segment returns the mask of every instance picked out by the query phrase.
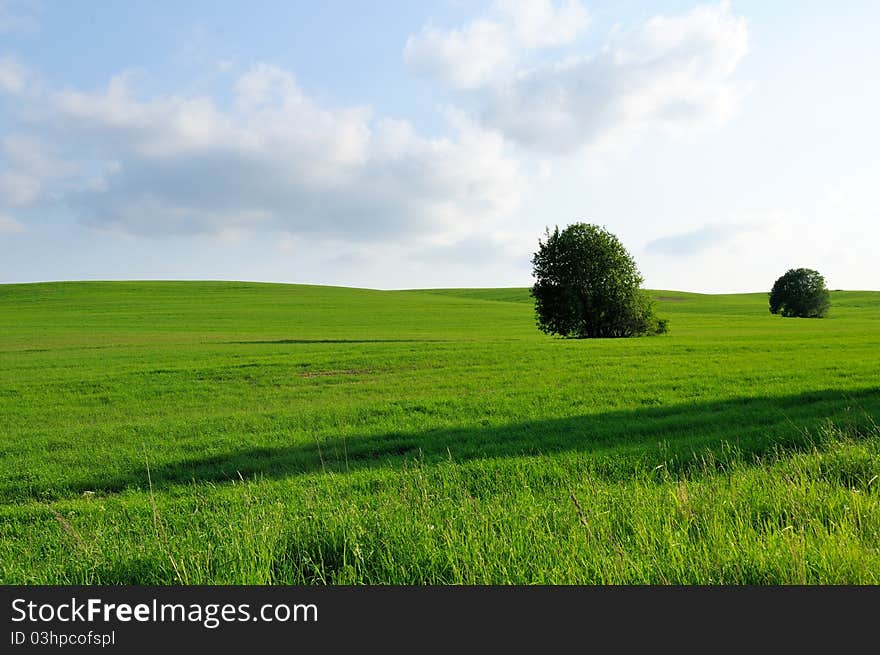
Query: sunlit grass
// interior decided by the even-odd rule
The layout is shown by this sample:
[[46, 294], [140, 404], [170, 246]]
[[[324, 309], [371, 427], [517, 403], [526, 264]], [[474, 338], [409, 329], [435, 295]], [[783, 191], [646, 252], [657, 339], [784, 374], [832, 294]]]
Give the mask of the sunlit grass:
[[873, 583], [880, 581], [880, 436], [873, 421], [880, 409], [880, 292], [833, 292], [830, 318], [819, 320], [782, 319], [768, 314], [766, 294], [712, 296], [656, 290], [659, 316], [670, 318], [669, 335], [629, 340], [562, 340], [538, 333], [526, 289], [385, 292], [338, 288], [234, 283], [67, 283], [0, 286], [0, 580], [11, 583]]

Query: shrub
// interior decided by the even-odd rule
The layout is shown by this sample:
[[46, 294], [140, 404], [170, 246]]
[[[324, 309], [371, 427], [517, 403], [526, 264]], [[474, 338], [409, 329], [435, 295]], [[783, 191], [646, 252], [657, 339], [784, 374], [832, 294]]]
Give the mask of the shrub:
[[815, 270], [803, 268], [789, 270], [775, 282], [769, 296], [769, 308], [771, 313], [780, 314], [785, 317], [819, 318], [826, 316], [830, 305], [830, 295], [822, 275]]
[[557, 226], [552, 233], [548, 230], [532, 260], [535, 283], [530, 292], [534, 298], [538, 327], [546, 333], [579, 338], [612, 337], [626, 337], [667, 332], [667, 321], [654, 316], [653, 302], [639, 287], [643, 279], [633, 259], [616, 236], [599, 226], [583, 223], [575, 223], [560, 231]]

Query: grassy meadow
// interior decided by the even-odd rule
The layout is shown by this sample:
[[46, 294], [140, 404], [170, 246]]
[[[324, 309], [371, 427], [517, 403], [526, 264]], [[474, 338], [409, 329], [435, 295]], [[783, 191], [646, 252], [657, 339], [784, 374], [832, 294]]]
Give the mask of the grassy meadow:
[[383, 291], [314, 286], [215, 282], [71, 282], [0, 286], [0, 582], [34, 584], [443, 584], [574, 583], [789, 584], [880, 584], [880, 292], [834, 291], [828, 319], [786, 319], [768, 314], [767, 294], [706, 295], [654, 290], [659, 316], [670, 319], [668, 335], [624, 340], [565, 340], [539, 333], [527, 289]]

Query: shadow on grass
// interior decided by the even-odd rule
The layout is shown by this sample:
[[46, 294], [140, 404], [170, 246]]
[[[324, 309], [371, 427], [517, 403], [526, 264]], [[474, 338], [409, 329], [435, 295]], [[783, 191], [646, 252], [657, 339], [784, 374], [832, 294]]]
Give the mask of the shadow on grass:
[[[714, 402], [661, 406], [493, 426], [487, 425], [464, 428], [433, 428], [415, 432], [400, 432], [342, 438], [323, 438], [307, 443], [283, 446], [248, 447], [217, 455], [150, 465], [153, 489], [195, 482], [221, 483], [254, 478], [280, 478], [318, 472], [346, 473], [364, 469], [398, 467], [414, 459], [427, 463], [451, 460], [460, 463], [474, 460], [578, 452], [591, 472], [612, 479], [624, 479], [663, 463], [670, 473], [683, 473], [701, 465], [707, 452], [721, 455], [732, 446], [742, 457], [755, 458], [780, 447], [797, 449], [812, 446], [820, 428], [831, 420], [840, 426], [865, 430], [880, 413], [880, 387], [852, 391], [828, 390], [771, 398], [740, 398]], [[112, 492], [128, 488], [147, 489], [146, 467], [116, 475], [95, 475], [65, 486], [67, 490]]]

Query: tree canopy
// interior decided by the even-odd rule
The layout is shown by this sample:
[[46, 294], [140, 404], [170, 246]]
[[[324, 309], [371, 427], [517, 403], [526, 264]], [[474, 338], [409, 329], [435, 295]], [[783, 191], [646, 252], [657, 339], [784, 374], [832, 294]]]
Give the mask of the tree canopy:
[[820, 318], [826, 316], [830, 305], [830, 295], [825, 283], [824, 277], [816, 270], [805, 268], [798, 268], [789, 270], [776, 280], [769, 295], [769, 308], [771, 313], [787, 317]]
[[666, 332], [668, 321], [655, 317], [652, 300], [640, 288], [643, 279], [633, 259], [616, 236], [600, 226], [584, 223], [575, 223], [561, 230], [557, 226], [552, 233], [548, 230], [532, 260], [535, 283], [530, 292], [534, 298], [538, 328], [547, 333], [576, 338], [627, 337]]

